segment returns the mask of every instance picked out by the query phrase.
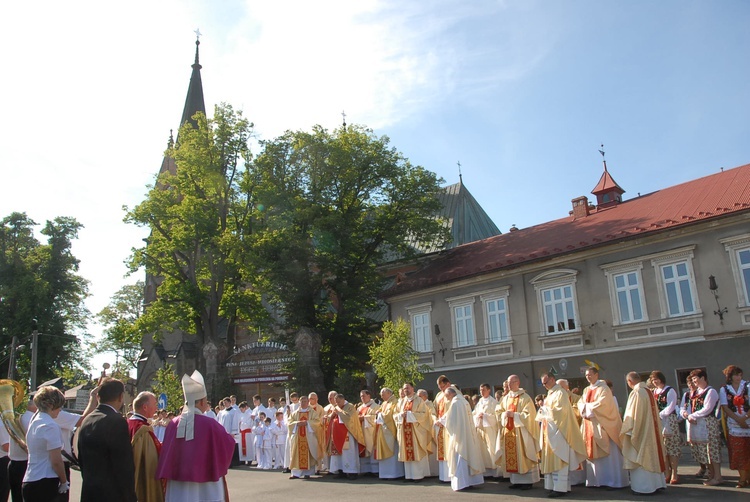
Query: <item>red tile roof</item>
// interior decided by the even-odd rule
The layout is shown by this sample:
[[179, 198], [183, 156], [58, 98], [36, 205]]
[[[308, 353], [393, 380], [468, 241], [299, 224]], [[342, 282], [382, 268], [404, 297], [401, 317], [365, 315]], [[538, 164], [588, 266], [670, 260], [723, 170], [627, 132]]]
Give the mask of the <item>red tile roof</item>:
[[614, 206], [594, 211], [589, 216], [574, 220], [572, 216], [473, 242], [450, 250], [384, 293], [385, 297], [503, 269], [511, 269], [525, 263], [545, 260], [562, 255], [691, 224], [732, 214], [750, 212], [750, 164], [748, 164], [625, 201]]

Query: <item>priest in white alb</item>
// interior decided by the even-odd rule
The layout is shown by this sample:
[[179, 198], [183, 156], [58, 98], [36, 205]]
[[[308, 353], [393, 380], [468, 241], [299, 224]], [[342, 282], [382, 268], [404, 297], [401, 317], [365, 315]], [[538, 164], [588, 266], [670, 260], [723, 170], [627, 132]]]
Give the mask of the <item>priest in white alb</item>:
[[431, 443], [431, 420], [430, 413], [422, 399], [416, 395], [413, 384], [405, 383], [402, 388], [404, 392], [404, 397], [394, 418], [397, 426], [397, 437], [399, 445], [399, 460], [404, 463], [405, 479], [409, 480], [418, 481], [430, 476], [429, 455]]
[[379, 470], [379, 464], [373, 457], [374, 437], [377, 415], [380, 405], [375, 402], [372, 398], [371, 392], [367, 389], [363, 389], [360, 393], [361, 404], [358, 409], [358, 413], [364, 439], [364, 451], [360, 456], [360, 473], [366, 475], [373, 475], [377, 477]]
[[661, 421], [658, 407], [652, 393], [641, 380], [639, 374], [631, 371], [627, 376], [627, 384], [632, 390], [629, 395], [623, 421], [620, 437], [625, 468], [629, 471], [631, 490], [636, 493], [649, 494], [666, 488], [665, 472], [667, 468], [667, 463], [661, 431]]
[[582, 419], [581, 430], [586, 446], [587, 459], [586, 468], [586, 487], [597, 487], [604, 486], [612, 488], [620, 488], [628, 486], [629, 482], [628, 475], [623, 466], [623, 457], [621, 452], [620, 433], [622, 426], [622, 420], [614, 397], [606, 382], [599, 378], [599, 369], [593, 366], [586, 369], [585, 374], [587, 380], [590, 384], [584, 391], [578, 405]]
[[383, 479], [395, 479], [404, 477], [404, 467], [403, 462], [399, 461], [399, 446], [396, 439], [397, 429], [394, 418], [397, 411], [398, 400], [390, 388], [384, 387], [380, 392], [382, 403], [377, 413], [373, 438], [373, 458], [378, 464], [378, 478]]
[[570, 473], [581, 468], [581, 464], [586, 458], [586, 450], [570, 400], [566, 391], [556, 383], [554, 376], [550, 373], [546, 373], [541, 376], [541, 382], [548, 392], [543, 404], [538, 410], [536, 420], [542, 423], [540, 439], [541, 447], [541, 472], [544, 477], [545, 489], [551, 490], [548, 496], [554, 498], [563, 496], [571, 490]]
[[469, 404], [463, 396], [458, 394], [455, 388], [449, 387], [444, 392], [446, 397], [451, 403], [447, 413], [440, 419], [443, 423], [447, 434], [446, 449], [446, 461], [451, 481], [451, 488], [455, 491], [461, 490], [484, 483], [484, 475], [485, 467], [482, 449]]
[[485, 466], [485, 471], [484, 476], [494, 478], [498, 477], [498, 468], [495, 463], [498, 432], [498, 423], [496, 413], [498, 402], [492, 395], [492, 391], [490, 385], [483, 382], [480, 386], [480, 392], [481, 396], [474, 408], [473, 415], [475, 424], [481, 445], [483, 459]]
[[354, 405], [348, 402], [343, 394], [337, 393], [335, 397], [335, 405], [330, 425], [331, 429], [331, 438], [328, 444], [329, 472], [350, 479], [356, 479], [360, 469], [360, 452], [364, 451], [365, 443], [357, 409]]
[[533, 484], [540, 480], [539, 469], [539, 441], [540, 429], [536, 419], [536, 410], [533, 399], [520, 386], [520, 378], [516, 375], [512, 375], [508, 378], [509, 390], [498, 405], [496, 410], [499, 420], [499, 431], [497, 445], [498, 464], [502, 470], [504, 477], [510, 477], [511, 484], [509, 488], [526, 490], [531, 489]]

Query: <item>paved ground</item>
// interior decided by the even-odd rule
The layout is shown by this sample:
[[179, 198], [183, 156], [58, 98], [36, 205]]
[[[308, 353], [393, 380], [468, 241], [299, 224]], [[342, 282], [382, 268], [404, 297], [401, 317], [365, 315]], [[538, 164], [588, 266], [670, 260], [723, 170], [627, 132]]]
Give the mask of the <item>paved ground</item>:
[[[538, 483], [533, 490], [519, 492], [508, 488], [509, 483], [491, 481], [467, 491], [453, 492], [448, 485], [440, 483], [435, 479], [427, 479], [420, 483], [408, 483], [401, 481], [387, 481], [364, 477], [352, 481], [335, 479], [331, 476], [314, 476], [311, 480], [290, 479], [279, 471], [259, 471], [255, 467], [242, 467], [230, 470], [227, 478], [231, 502], [263, 500], [267, 502], [285, 500], [299, 496], [302, 500], [335, 502], [365, 497], [370, 498], [375, 497], [384, 502], [416, 501], [421, 502], [450, 500], [490, 502], [499, 495], [505, 500], [530, 502], [547, 499], [547, 492]], [[726, 483], [717, 487], [704, 487], [701, 481], [688, 474], [694, 474], [697, 469], [693, 462], [684, 462], [679, 469], [682, 481], [680, 485], [668, 486], [667, 490], [652, 496], [635, 495], [629, 489], [611, 490], [577, 486], [564, 498], [568, 500], [615, 501], [629, 500], [664, 501], [700, 500], [704, 502], [720, 501], [725, 502], [750, 501], [750, 489], [734, 489], [738, 474], [729, 470], [726, 465], [722, 470]], [[79, 501], [81, 481], [80, 473], [73, 471], [71, 501]]]

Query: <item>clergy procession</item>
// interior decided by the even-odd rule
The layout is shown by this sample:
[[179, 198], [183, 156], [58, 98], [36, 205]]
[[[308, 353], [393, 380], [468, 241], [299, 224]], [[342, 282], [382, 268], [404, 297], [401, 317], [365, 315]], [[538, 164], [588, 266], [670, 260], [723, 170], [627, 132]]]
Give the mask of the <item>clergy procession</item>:
[[185, 403], [177, 417], [165, 421], [154, 394], [142, 391], [135, 399], [126, 419], [122, 415], [124, 383], [107, 377], [91, 392], [89, 404], [82, 416], [64, 412], [62, 394], [54, 387], [39, 388], [20, 419], [20, 434], [11, 427], [8, 478], [13, 502], [68, 500], [71, 467], [81, 470], [81, 501], [228, 501], [230, 492], [225, 478], [231, 467], [282, 471], [290, 480], [375, 478], [417, 483], [432, 477], [460, 492], [488, 482], [507, 482], [508, 490], [547, 490], [541, 494], [554, 498], [566, 496], [576, 486], [614, 490], [629, 488], [635, 494], [651, 494], [682, 482], [678, 471], [684, 432], [694, 461], [701, 469], [693, 475], [709, 487], [721, 484], [722, 441], [728, 446], [730, 468], [739, 472], [738, 489], [750, 485], [749, 385], [738, 366], [725, 368], [726, 383], [717, 390], [709, 385], [705, 370], [694, 369], [686, 380], [689, 390], [680, 397], [661, 371], [652, 371], [646, 380], [636, 371], [624, 376], [630, 391], [623, 413], [597, 366], [585, 369], [587, 388], [569, 390], [567, 380], [556, 380], [552, 373], [541, 374], [540, 383], [548, 392], [532, 397], [523, 389], [518, 375], [510, 375], [493, 397], [490, 384], [480, 385], [480, 396], [467, 396], [443, 374], [436, 380], [439, 390], [431, 402], [428, 392], [408, 382], [398, 389], [382, 388], [377, 400], [367, 388], [361, 391], [356, 405], [341, 393], [330, 391], [324, 406], [315, 394], [290, 393], [263, 406], [260, 395], [253, 396], [252, 406], [229, 395], [213, 410], [209, 405], [203, 376], [197, 371], [181, 378]]

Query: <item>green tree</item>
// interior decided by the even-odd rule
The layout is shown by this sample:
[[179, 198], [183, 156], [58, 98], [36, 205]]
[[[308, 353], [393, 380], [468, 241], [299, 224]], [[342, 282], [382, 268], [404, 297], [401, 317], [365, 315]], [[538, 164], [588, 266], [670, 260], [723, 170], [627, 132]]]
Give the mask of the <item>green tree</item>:
[[137, 328], [137, 323], [143, 311], [144, 281], [138, 281], [134, 284], [124, 286], [114, 294], [108, 306], [101, 310], [97, 315], [98, 322], [104, 326], [103, 337], [93, 345], [98, 352], [113, 352], [124, 364], [123, 370], [127, 373], [132, 369], [136, 369], [141, 346], [142, 334]]
[[[247, 261], [253, 255], [248, 251], [255, 224], [255, 210], [249, 166], [251, 155], [248, 144], [252, 131], [252, 124], [229, 105], [223, 104], [215, 108], [214, 118], [209, 120], [201, 113], [195, 114], [196, 129], [188, 122], [181, 128], [177, 143], [165, 153], [177, 163], [175, 172], [162, 172], [145, 200], [127, 213], [124, 221], [152, 229], [145, 247], [133, 250], [130, 265], [132, 272], [144, 268], [148, 274], [160, 280], [156, 296], [136, 322], [135, 330], [144, 333], [155, 333], [155, 339], [164, 331], [179, 329], [195, 336], [199, 347], [211, 342], [217, 349], [215, 365], [222, 372], [229, 345], [233, 344], [233, 327], [240, 322], [259, 324], [265, 311], [261, 305], [260, 295], [253, 287], [253, 265]], [[222, 379], [223, 375], [205, 374], [209, 388]], [[206, 374], [206, 363], [199, 358], [199, 369]]]
[[[292, 333], [311, 332], [313, 340], [307, 340], [304, 345], [320, 349], [320, 368], [312, 367], [300, 372], [305, 384], [315, 389], [331, 388], [335, 378], [342, 370], [361, 371], [367, 358], [367, 346], [376, 328], [367, 316], [378, 309], [378, 295], [384, 287], [384, 279], [378, 267], [394, 257], [408, 257], [414, 254], [416, 245], [429, 242], [441, 246], [448, 238], [447, 229], [434, 216], [441, 207], [437, 195], [442, 181], [433, 173], [411, 163], [389, 143], [389, 139], [363, 127], [353, 125], [330, 131], [316, 125], [311, 132], [289, 132], [276, 139], [262, 143], [262, 150], [256, 159], [253, 182], [262, 181], [255, 188], [262, 213], [263, 232], [255, 239], [266, 285], [264, 291], [279, 314], [277, 318], [289, 334], [287, 343], [293, 342]], [[323, 382], [317, 379], [322, 369]]]
[[424, 373], [428, 371], [429, 367], [418, 363], [419, 355], [413, 348], [411, 344], [411, 331], [409, 323], [400, 318], [394, 323], [390, 321], [384, 323], [382, 329], [382, 335], [375, 339], [369, 349], [370, 362], [376, 374], [386, 387], [396, 390], [405, 382], [411, 382], [415, 384], [424, 378]]
[[[85, 365], [84, 341], [89, 338], [84, 329], [90, 314], [83, 303], [88, 295], [88, 282], [78, 274], [79, 260], [72, 254], [71, 247], [82, 225], [71, 217], [58, 217], [51, 221], [47, 221], [40, 233], [48, 239], [46, 243], [38, 242], [33, 231], [39, 225], [23, 213], [15, 212], [2, 219], [0, 230], [0, 344], [9, 345], [13, 336], [17, 337], [20, 343], [29, 347], [33, 322], [36, 318], [40, 335], [37, 368], [37, 383], [56, 377], [60, 368], [79, 369]], [[30, 375], [30, 350], [22, 350], [17, 353], [16, 365], [18, 378], [25, 379]]]
[[157, 370], [154, 379], [156, 383], [152, 386], [152, 391], [158, 398], [160, 394], [164, 393], [167, 397], [167, 409], [177, 413], [182, 407], [184, 403], [184, 395], [182, 390], [181, 381], [171, 364], [167, 364]]

